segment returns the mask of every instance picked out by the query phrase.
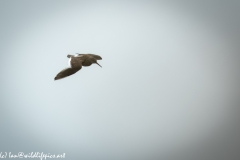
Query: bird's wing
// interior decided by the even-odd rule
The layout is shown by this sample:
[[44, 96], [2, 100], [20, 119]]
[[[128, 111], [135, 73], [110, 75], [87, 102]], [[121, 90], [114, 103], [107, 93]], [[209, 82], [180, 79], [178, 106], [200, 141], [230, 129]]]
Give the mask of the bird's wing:
[[96, 59], [97, 60], [102, 60], [102, 59], [99, 55], [91, 54], [86, 54]]
[[67, 68], [65, 69], [64, 69], [60, 72], [58, 73], [54, 79], [55, 80], [61, 79], [71, 75], [75, 73], [81, 69], [82, 68]]
[[72, 57], [71, 58], [71, 68], [67, 68], [62, 70], [62, 71], [58, 73], [54, 79], [56, 80], [64, 78], [73, 74], [80, 70], [82, 67], [82, 60], [78, 58]]

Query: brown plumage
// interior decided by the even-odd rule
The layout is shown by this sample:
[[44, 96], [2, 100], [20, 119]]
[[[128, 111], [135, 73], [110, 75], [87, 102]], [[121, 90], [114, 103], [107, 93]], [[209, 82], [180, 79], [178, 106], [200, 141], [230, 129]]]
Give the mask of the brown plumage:
[[75, 73], [81, 69], [83, 65], [84, 66], [89, 66], [93, 64], [94, 63], [98, 64], [101, 68], [102, 66], [96, 62], [98, 61], [96, 60], [101, 60], [102, 58], [100, 56], [92, 54], [78, 54], [76, 55], [67, 55], [67, 56], [69, 59], [70, 67], [62, 70], [62, 71], [58, 73], [54, 79], [55, 80], [61, 79], [71, 75]]

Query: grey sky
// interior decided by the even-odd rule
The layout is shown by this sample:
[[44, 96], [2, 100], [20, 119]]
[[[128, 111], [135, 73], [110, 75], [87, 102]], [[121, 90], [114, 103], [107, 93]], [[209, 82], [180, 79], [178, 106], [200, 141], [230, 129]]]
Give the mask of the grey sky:
[[[194, 2], [180, 1], [34, 1], [26, 0], [16, 1], [0, 0], [0, 6], [1, 36], [0, 41], [1, 75], [0, 108], [2, 115], [0, 119], [1, 130], [0, 143], [0, 152], [43, 152], [55, 154], [66, 153], [66, 159], [169, 159], [174, 160], [207, 159], [239, 159], [240, 136], [239, 119], [239, 36], [239, 26], [240, 6], [239, 2], [198, 1]], [[99, 55], [104, 59], [99, 62], [104, 68], [95, 65], [84, 67], [74, 75], [58, 81], [53, 81], [56, 74], [68, 64], [67, 54], [90, 53]]]

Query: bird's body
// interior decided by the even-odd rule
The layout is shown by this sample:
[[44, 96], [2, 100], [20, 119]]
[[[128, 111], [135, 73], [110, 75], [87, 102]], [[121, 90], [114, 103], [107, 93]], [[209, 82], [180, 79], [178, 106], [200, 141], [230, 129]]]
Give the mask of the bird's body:
[[94, 63], [98, 64], [100, 67], [102, 66], [97, 63], [97, 60], [101, 60], [102, 58], [100, 56], [92, 54], [78, 54], [74, 55], [67, 55], [67, 56], [69, 59], [69, 68], [67, 68], [58, 73], [56, 77], [55, 76], [55, 80], [61, 79], [71, 75], [75, 73], [81, 69], [83, 65], [84, 66], [89, 66], [93, 64]]

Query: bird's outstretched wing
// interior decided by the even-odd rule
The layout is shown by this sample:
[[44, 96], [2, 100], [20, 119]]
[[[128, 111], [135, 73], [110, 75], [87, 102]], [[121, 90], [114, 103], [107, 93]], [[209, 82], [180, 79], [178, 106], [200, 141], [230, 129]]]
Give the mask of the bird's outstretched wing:
[[71, 75], [75, 73], [81, 69], [82, 67], [82, 60], [78, 58], [73, 57], [72, 56], [70, 60], [71, 62], [71, 68], [67, 68], [62, 70], [62, 71], [58, 73], [54, 79], [55, 80], [61, 79]]
[[54, 79], [55, 80], [61, 79], [71, 75], [75, 73], [81, 69], [81, 67], [77, 67], [73, 68], [68, 68], [64, 69], [60, 72], [58, 73]]

